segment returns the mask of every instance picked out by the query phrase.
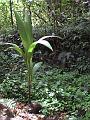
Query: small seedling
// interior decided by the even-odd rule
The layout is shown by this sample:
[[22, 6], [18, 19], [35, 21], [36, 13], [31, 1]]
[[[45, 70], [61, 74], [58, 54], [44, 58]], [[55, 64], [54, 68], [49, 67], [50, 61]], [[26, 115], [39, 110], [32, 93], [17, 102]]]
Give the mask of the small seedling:
[[22, 43], [23, 47], [23, 49], [22, 49], [18, 46], [16, 44], [10, 43], [4, 43], [4, 44], [12, 46], [9, 48], [12, 48], [16, 50], [24, 59], [27, 69], [27, 77], [28, 81], [29, 97], [29, 103], [31, 103], [31, 89], [33, 77], [34, 72], [36, 72], [40, 66], [41, 66], [42, 62], [39, 62], [34, 65], [33, 64], [32, 58], [33, 56], [34, 50], [37, 44], [41, 44], [47, 47], [52, 50], [53, 50], [49, 42], [45, 40], [44, 41], [44, 37], [40, 38], [39, 40], [34, 42], [34, 40], [32, 32], [32, 26], [31, 19], [31, 15], [27, 13], [26, 15], [25, 13], [25, 19], [24, 21], [16, 11], [15, 14], [15, 15], [18, 28]]

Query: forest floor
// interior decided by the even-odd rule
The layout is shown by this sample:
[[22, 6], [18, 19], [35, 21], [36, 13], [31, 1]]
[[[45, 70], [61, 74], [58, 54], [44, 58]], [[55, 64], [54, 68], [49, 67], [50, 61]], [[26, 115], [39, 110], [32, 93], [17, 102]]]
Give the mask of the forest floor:
[[33, 108], [29, 105], [28, 105], [21, 103], [17, 102], [15, 107], [11, 109], [2, 104], [0, 104], [0, 120], [65, 120], [66, 118], [67, 113], [63, 112], [59, 112], [56, 114], [55, 115], [46, 117], [45, 115], [32, 113], [28, 112]]

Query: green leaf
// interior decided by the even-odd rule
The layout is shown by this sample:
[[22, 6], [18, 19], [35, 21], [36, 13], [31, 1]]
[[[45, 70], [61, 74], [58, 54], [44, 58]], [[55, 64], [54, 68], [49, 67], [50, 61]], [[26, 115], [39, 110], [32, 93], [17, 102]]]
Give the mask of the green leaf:
[[26, 50], [28, 46], [27, 35], [25, 30], [25, 26], [24, 23], [21, 18], [17, 13], [16, 11], [15, 14], [17, 24], [19, 31], [20, 36], [24, 47]]
[[42, 62], [39, 62], [35, 64], [33, 68], [33, 71], [34, 73], [41, 67], [42, 63]]
[[25, 0], [20, 0], [24, 3], [27, 1]]
[[45, 46], [53, 51], [52, 47], [48, 41], [44, 40], [42, 38], [40, 39], [36, 42]]
[[15, 14], [17, 24], [19, 31], [20, 36], [24, 47], [26, 51], [27, 49], [28, 51], [28, 49], [30, 45], [33, 41], [32, 28], [31, 20], [31, 16], [27, 14], [25, 16], [25, 21], [23, 21], [19, 15], [18, 15], [16, 11]]
[[53, 51], [53, 50], [49, 42], [45, 40], [40, 39], [37, 41], [32, 43], [29, 48], [28, 51], [29, 52], [33, 52], [34, 49], [38, 43], [43, 45], [47, 47]]
[[14, 47], [11, 47], [16, 50], [20, 55], [24, 57], [24, 53], [22, 49], [18, 46], [15, 44], [10, 44]]
[[0, 45], [9, 45], [13, 46], [8, 48], [12, 48], [16, 50], [20, 55], [24, 57], [24, 53], [22, 49], [17, 45], [12, 43], [2, 43], [4, 42], [0, 43]]
[[28, 52], [32, 53], [37, 44], [37, 42], [33, 42], [30, 46], [28, 50]]
[[33, 40], [32, 27], [31, 17], [30, 12], [29, 14], [25, 14], [25, 30], [27, 35], [28, 43], [29, 43], [28, 46], [29, 48], [29, 45], [33, 43]]
[[55, 39], [56, 38], [60, 40], [63, 39], [61, 37], [53, 35], [49, 35], [51, 36], [44, 36], [38, 40], [42, 39], [40, 40], [52, 39], [50, 38], [54, 39], [53, 38]]

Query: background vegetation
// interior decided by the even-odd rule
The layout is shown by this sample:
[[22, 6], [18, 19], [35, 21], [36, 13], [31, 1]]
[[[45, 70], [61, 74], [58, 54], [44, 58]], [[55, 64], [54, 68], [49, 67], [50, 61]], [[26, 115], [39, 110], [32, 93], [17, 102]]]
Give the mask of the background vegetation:
[[[40, 103], [43, 107], [42, 113], [46, 115], [53, 114], [59, 111], [65, 111], [68, 115], [74, 119], [80, 120], [89, 120], [90, 114], [89, 116], [90, 110], [90, 53], [90, 0], [29, 0], [31, 1], [25, 0], [0, 0], [0, 42], [10, 42], [15, 43], [22, 48], [22, 46], [19, 35], [17, 29], [14, 11], [15, 9], [21, 16], [24, 20], [24, 14], [27, 9], [26, 5], [26, 1], [27, 3], [28, 7], [31, 12], [32, 17], [33, 35], [36, 41], [42, 36], [55, 34], [55, 35], [61, 37], [59, 38], [51, 39], [47, 39], [51, 44], [54, 50], [52, 53], [44, 47], [39, 46], [35, 50], [33, 60], [35, 62], [40, 61], [44, 62], [43, 66], [38, 70], [34, 77], [32, 89], [32, 100]], [[28, 94], [27, 83], [25, 75], [27, 71], [25, 66], [23, 62], [23, 58], [17, 55], [16, 51], [11, 51], [4, 46], [0, 46], [0, 94], [1, 98], [8, 98], [12, 99], [13, 98], [19, 101], [28, 102]]]

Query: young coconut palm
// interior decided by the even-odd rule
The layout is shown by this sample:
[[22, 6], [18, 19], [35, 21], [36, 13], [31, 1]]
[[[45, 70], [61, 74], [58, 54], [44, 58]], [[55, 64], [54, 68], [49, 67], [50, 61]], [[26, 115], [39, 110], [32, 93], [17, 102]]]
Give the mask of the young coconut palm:
[[22, 49], [18, 46], [16, 44], [10, 43], [3, 43], [11, 46], [10, 48], [12, 48], [16, 50], [24, 59], [27, 69], [28, 86], [29, 90], [29, 103], [31, 103], [31, 88], [33, 76], [33, 73], [36, 72], [36, 71], [40, 66], [42, 63], [43, 62], [36, 63], [34, 66], [32, 60], [34, 50], [37, 44], [41, 44], [47, 47], [52, 50], [53, 50], [51, 46], [48, 41], [47, 41], [42, 38], [37, 41], [34, 42], [33, 34], [32, 33], [32, 29], [31, 16], [30, 14], [26, 14], [25, 16], [25, 20], [23, 21], [17, 12], [15, 12], [15, 15], [18, 28], [22, 43], [24, 49]]

